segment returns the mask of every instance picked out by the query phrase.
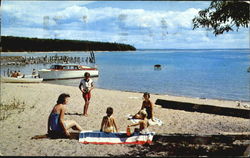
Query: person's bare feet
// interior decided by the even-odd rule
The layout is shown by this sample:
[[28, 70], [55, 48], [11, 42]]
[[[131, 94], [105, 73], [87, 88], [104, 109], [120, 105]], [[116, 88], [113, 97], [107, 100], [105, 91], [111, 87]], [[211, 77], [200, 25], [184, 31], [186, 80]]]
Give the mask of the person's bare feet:
[[82, 115], [87, 117], [88, 115], [89, 114], [84, 114]]

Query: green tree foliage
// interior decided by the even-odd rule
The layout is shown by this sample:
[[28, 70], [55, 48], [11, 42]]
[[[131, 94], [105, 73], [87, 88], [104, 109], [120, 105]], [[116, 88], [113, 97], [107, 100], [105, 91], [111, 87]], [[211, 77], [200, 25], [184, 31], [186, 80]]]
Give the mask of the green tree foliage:
[[249, 1], [243, 1], [235, 0], [233, 1], [212, 1], [209, 7], [206, 9], [199, 11], [199, 15], [197, 18], [197, 16], [192, 20], [193, 22], [193, 29], [199, 28], [200, 27], [205, 28], [208, 30], [212, 30], [215, 35], [223, 34], [225, 32], [234, 31], [235, 27], [237, 31], [241, 27], [249, 28], [248, 27], [250, 21], [249, 16], [250, 9], [249, 11], [249, 5], [250, 7]]
[[101, 42], [86, 41], [72, 40], [47, 39], [30, 38], [20, 37], [6, 36], [2, 36], [1, 39], [2, 52], [15, 51], [19, 52], [22, 51], [119, 51], [136, 50], [136, 48], [130, 45], [117, 43]]

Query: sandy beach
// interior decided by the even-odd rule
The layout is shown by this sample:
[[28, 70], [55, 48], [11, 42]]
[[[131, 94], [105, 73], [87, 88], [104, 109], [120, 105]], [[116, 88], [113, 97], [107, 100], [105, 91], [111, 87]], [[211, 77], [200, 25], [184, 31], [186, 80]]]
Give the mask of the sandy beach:
[[[24, 104], [24, 109], [21, 111], [15, 110], [11, 111], [11, 115], [5, 119], [0, 121], [0, 135], [1, 139], [0, 144], [0, 155], [5, 156], [100, 156], [123, 155], [138, 147], [134, 145], [104, 145], [82, 144], [74, 139], [30, 139], [37, 135], [44, 135], [47, 131], [47, 123], [48, 117], [52, 108], [55, 104], [58, 97], [61, 93], [70, 93], [70, 102], [67, 106], [69, 115], [65, 115], [65, 119], [72, 119], [79, 123], [84, 130], [96, 130], [100, 129], [101, 120], [104, 115], [108, 106], [114, 107], [114, 116], [120, 131], [125, 131], [127, 125], [132, 123], [125, 116], [129, 114], [134, 114], [140, 109], [142, 101], [142, 93], [128, 92], [100, 89], [95, 88], [92, 92], [92, 97], [88, 112], [90, 116], [86, 117], [73, 114], [76, 113], [82, 113], [84, 102], [78, 87], [67, 86], [48, 84], [43, 83], [39, 84], [19, 84], [1, 83], [1, 104], [10, 104], [14, 99]], [[235, 117], [193, 112], [163, 108], [159, 105], [155, 105], [154, 112], [155, 116], [163, 121], [163, 126], [150, 126], [149, 129], [159, 134], [197, 134], [202, 135], [228, 133], [239, 133], [250, 132], [250, 124], [249, 119]], [[236, 101], [232, 101], [192, 98], [163, 95], [157, 95], [151, 94], [151, 101], [155, 103], [156, 99], [163, 99], [177, 101], [184, 101], [199, 104], [206, 104], [227, 107], [245, 109], [250, 110], [250, 107], [238, 106]], [[249, 105], [249, 102], [245, 102], [244, 104]], [[0, 115], [3, 115], [2, 110]]]

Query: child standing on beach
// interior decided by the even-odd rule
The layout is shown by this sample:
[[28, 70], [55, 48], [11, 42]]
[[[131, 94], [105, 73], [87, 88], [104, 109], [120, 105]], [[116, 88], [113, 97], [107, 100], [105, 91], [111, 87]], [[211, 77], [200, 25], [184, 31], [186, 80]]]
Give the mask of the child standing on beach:
[[84, 75], [84, 79], [81, 80], [79, 86], [79, 88], [82, 93], [83, 99], [84, 97], [85, 103], [83, 113], [84, 116], [87, 116], [87, 112], [90, 101], [91, 96], [91, 92], [93, 88], [93, 81], [94, 80], [90, 79], [90, 73], [86, 72]]
[[118, 132], [117, 126], [116, 125], [115, 120], [112, 115], [113, 113], [113, 109], [112, 107], [108, 107], [106, 111], [107, 116], [104, 116], [102, 120], [101, 127], [100, 131], [111, 133], [114, 132]]

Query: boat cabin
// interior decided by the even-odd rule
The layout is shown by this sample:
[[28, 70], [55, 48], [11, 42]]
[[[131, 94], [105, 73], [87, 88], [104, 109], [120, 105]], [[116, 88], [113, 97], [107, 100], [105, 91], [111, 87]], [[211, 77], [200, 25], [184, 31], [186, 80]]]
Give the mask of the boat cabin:
[[80, 68], [80, 66], [76, 65], [53, 65], [49, 68], [52, 69], [66, 70], [79, 70]]

